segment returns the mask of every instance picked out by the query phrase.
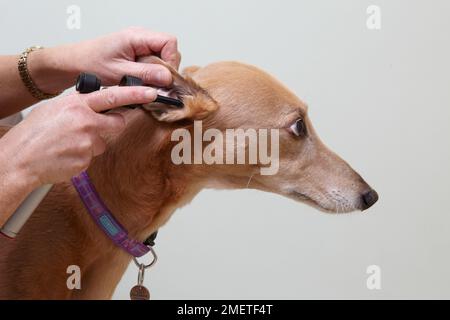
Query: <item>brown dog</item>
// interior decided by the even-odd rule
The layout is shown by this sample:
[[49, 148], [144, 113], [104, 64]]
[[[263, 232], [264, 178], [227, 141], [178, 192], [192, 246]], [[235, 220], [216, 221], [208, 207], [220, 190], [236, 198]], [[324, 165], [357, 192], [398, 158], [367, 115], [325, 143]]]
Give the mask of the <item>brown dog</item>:
[[[139, 109], [124, 112], [128, 126], [121, 135], [108, 137], [108, 150], [92, 162], [88, 172], [101, 197], [114, 215], [128, 230], [132, 237], [143, 240], [165, 223], [174, 211], [190, 201], [204, 187], [234, 188], [252, 188], [280, 194], [310, 204], [327, 212], [345, 212], [368, 209], [379, 197], [350, 166], [326, 147], [318, 138], [308, 117], [306, 105], [274, 78], [255, 67], [235, 62], [220, 62], [203, 68], [193, 67], [186, 69], [182, 77], [172, 69], [175, 81], [171, 94], [182, 97], [186, 107], [182, 110], [167, 109], [153, 104], [145, 107], [152, 112]], [[56, 184], [15, 240], [0, 239], [0, 299], [110, 299], [132, 257], [115, 246], [94, 223], [86, 211], [71, 183]], [[279, 128], [279, 172], [274, 175], [259, 175], [261, 164], [217, 165], [198, 164], [190, 165], [175, 165], [170, 156], [175, 143], [171, 139], [172, 132], [181, 126], [192, 132], [195, 119], [203, 119], [203, 129], [214, 128], [223, 132], [229, 128]], [[82, 290], [69, 290], [66, 285], [67, 275], [66, 270], [69, 265], [80, 265], [82, 276]]]

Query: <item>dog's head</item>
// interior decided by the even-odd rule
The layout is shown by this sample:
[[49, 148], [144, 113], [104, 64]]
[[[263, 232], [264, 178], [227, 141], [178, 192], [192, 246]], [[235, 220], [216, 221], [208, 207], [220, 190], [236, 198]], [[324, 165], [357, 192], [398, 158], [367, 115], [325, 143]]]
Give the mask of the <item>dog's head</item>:
[[[184, 172], [190, 172], [207, 186], [229, 188], [252, 188], [280, 194], [311, 205], [328, 212], [346, 212], [369, 209], [378, 199], [378, 195], [347, 163], [323, 144], [316, 133], [308, 116], [308, 106], [274, 78], [256, 67], [234, 62], [220, 62], [202, 68], [198, 67], [186, 68], [182, 76], [169, 67], [174, 77], [174, 85], [169, 94], [183, 99], [185, 107], [181, 110], [154, 104], [146, 106], [158, 121], [177, 123], [194, 136], [194, 120], [201, 120], [202, 140], [200, 147], [200, 159], [194, 153], [199, 147], [195, 145], [196, 136], [184, 142], [191, 146], [189, 156], [191, 164], [183, 162]], [[238, 161], [238, 147], [245, 149], [244, 163]], [[230, 129], [241, 129], [242, 138], [228, 134]], [[216, 162], [203, 159], [207, 153]], [[173, 139], [177, 126], [171, 127]], [[237, 143], [227, 147], [230, 139]], [[251, 140], [256, 137], [256, 150]], [[266, 140], [262, 139], [261, 132], [265, 132]], [[257, 151], [253, 160], [250, 153]], [[164, 63], [158, 60], [150, 60], [154, 63]], [[274, 163], [267, 163], [268, 156]], [[214, 148], [207, 148], [215, 142]], [[175, 135], [181, 142], [180, 135]], [[226, 161], [233, 158], [234, 162]], [[223, 161], [216, 161], [222, 157]]]

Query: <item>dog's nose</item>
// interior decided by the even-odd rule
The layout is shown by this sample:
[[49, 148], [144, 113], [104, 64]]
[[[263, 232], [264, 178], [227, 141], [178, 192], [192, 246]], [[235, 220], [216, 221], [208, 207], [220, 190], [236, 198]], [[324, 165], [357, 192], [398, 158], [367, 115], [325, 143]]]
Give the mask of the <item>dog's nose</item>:
[[372, 189], [370, 189], [370, 190], [362, 194], [362, 210], [365, 210], [369, 208], [378, 201], [379, 196], [378, 195], [376, 191]]

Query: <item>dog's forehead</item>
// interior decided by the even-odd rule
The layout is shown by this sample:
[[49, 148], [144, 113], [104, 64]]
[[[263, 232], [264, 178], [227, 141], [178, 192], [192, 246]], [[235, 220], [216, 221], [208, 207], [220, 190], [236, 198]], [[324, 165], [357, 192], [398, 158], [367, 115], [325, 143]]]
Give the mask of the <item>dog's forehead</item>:
[[238, 62], [219, 62], [207, 66], [199, 70], [196, 74], [194, 78], [218, 100], [219, 104], [244, 105], [249, 108], [258, 108], [258, 112], [278, 112], [283, 114], [296, 113], [302, 115], [306, 115], [307, 111], [307, 106], [291, 91], [284, 85], [274, 77], [266, 72], [256, 67]]

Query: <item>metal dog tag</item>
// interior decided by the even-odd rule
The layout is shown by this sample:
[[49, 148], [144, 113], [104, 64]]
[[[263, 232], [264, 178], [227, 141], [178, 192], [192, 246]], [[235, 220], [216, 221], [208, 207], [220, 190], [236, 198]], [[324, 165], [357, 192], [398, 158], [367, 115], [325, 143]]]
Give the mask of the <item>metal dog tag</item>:
[[130, 291], [130, 299], [133, 300], [149, 300], [150, 298], [150, 293], [148, 289], [144, 286], [143, 287], [145, 269], [147, 269], [151, 267], [155, 264], [157, 260], [157, 256], [155, 252], [151, 246], [149, 246], [150, 251], [153, 257], [153, 259], [149, 264], [139, 263], [137, 259], [135, 257], [133, 260], [136, 265], [139, 269], [138, 274], [138, 278], [137, 285], [134, 286]]
[[150, 300], [150, 295], [149, 290], [145, 287], [139, 284], [135, 286], [130, 290], [130, 299], [133, 300]]
[[148, 300], [150, 299], [150, 295], [149, 290], [145, 287], [143, 286], [145, 267], [145, 265], [141, 263], [139, 265], [138, 280], [138, 284], [133, 287], [130, 291], [130, 299], [133, 300]]

